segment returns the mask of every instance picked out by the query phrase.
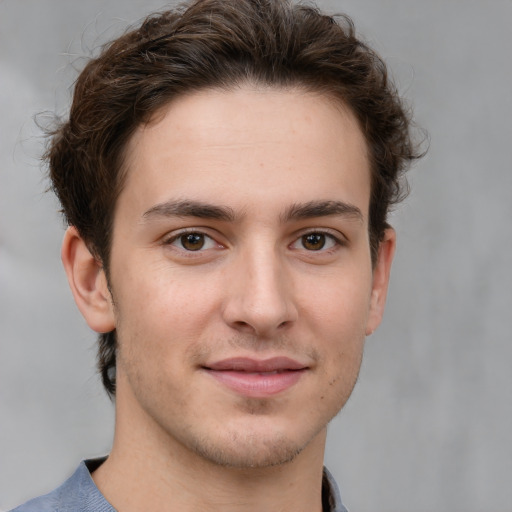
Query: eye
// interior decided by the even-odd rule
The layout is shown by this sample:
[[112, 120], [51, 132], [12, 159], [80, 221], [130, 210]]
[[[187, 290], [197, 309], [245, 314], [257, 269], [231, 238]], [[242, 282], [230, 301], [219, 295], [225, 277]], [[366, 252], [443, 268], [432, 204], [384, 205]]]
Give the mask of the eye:
[[209, 236], [201, 232], [185, 232], [175, 236], [166, 242], [167, 245], [171, 245], [180, 249], [187, 251], [199, 251], [213, 248], [217, 246], [217, 243]]
[[303, 235], [292, 244], [292, 249], [305, 249], [308, 251], [319, 251], [331, 249], [340, 244], [339, 240], [332, 235], [322, 232], [310, 232]]

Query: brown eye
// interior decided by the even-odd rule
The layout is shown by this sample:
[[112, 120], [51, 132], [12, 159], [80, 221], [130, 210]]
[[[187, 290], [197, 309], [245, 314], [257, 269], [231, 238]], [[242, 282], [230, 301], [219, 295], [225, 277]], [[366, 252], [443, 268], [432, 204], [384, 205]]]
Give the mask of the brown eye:
[[218, 249], [216, 250], [224, 249], [224, 246], [216, 242], [216, 240], [207, 234], [200, 231], [189, 231], [183, 231], [163, 240], [163, 245], [172, 247], [176, 250], [184, 257], [188, 253], [199, 253], [195, 256], [199, 256], [203, 253], [208, 251]]
[[317, 251], [323, 249], [325, 245], [326, 241], [326, 235], [322, 233], [310, 233], [301, 237], [302, 241], [302, 244], [305, 249], [313, 251]]
[[189, 251], [197, 251], [203, 248], [205, 244], [205, 235], [201, 233], [187, 233], [179, 237], [179, 241], [180, 241], [183, 248]]

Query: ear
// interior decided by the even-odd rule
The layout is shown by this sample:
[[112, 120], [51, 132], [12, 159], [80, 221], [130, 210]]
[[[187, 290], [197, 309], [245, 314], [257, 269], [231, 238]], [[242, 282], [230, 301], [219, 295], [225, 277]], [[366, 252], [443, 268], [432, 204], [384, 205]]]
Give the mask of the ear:
[[379, 246], [377, 259], [373, 273], [373, 282], [370, 300], [370, 307], [366, 330], [366, 336], [371, 335], [380, 324], [383, 316], [386, 299], [391, 267], [396, 245], [396, 234], [393, 228], [389, 228], [385, 230], [383, 239]]
[[106, 276], [102, 264], [91, 253], [75, 227], [71, 226], [66, 231], [62, 245], [61, 256], [71, 290], [77, 305], [89, 326], [95, 331], [100, 333], [113, 331], [115, 327], [115, 318], [112, 298], [108, 288]]

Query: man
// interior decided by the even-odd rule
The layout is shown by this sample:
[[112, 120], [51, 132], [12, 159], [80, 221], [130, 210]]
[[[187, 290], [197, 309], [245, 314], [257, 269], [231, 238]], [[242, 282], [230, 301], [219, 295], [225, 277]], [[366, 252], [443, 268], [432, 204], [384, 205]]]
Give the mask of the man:
[[312, 8], [277, 0], [205, 0], [148, 18], [141, 27], [123, 35], [87, 65], [77, 81], [69, 119], [54, 132], [47, 156], [53, 185], [69, 225], [63, 242], [62, 259], [76, 303], [91, 328], [99, 334], [99, 367], [106, 390], [116, 401], [116, 426], [112, 451], [106, 459], [83, 462], [72, 477], [56, 491], [19, 507], [16, 511], [198, 511], [345, 511], [335, 483], [323, 465], [327, 423], [339, 412], [350, 395], [359, 373], [365, 336], [375, 331], [382, 317], [396, 236], [385, 220], [390, 206], [403, 196], [402, 173], [416, 156], [409, 135], [408, 118], [378, 56], [357, 38], [348, 17], [336, 21]]

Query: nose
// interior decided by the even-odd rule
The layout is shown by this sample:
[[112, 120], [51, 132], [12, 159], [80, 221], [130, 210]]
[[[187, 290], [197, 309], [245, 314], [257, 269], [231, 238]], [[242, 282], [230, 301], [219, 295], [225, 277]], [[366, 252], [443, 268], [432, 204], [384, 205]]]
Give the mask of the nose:
[[226, 299], [223, 310], [225, 322], [232, 328], [239, 332], [264, 337], [268, 337], [282, 333], [297, 321], [298, 313], [294, 298], [294, 289], [292, 276], [280, 256], [271, 250], [253, 251], [249, 254], [240, 254], [228, 278]]

